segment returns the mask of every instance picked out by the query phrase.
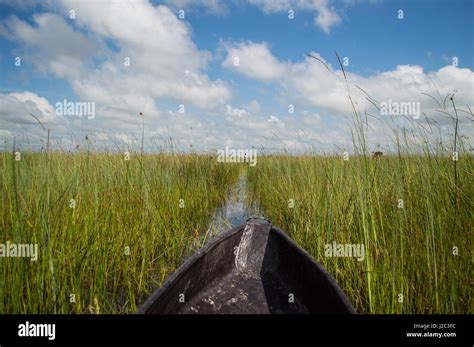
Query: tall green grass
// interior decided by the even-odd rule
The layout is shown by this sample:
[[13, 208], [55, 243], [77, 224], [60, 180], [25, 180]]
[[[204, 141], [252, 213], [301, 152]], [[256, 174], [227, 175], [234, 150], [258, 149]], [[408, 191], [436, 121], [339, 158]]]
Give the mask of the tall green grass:
[[[180, 263], [188, 251], [202, 240], [212, 213], [226, 198], [228, 186], [238, 178], [239, 169], [231, 165], [221, 165], [209, 156], [193, 154], [168, 154], [142, 155], [132, 152], [129, 162], [121, 155], [108, 153], [96, 154], [85, 152], [79, 154], [61, 153], [35, 153], [21, 152], [21, 160], [16, 162], [11, 152], [2, 152], [0, 156], [0, 242], [37, 243], [39, 248], [39, 260], [33, 263], [27, 258], [0, 258], [0, 313], [110, 313], [133, 312], [149, 293], [158, 286]], [[76, 207], [71, 209], [71, 199], [75, 200]]]
[[[471, 302], [473, 206], [474, 187], [472, 183], [474, 161], [471, 155], [461, 157], [458, 164], [458, 201], [453, 199], [454, 179], [451, 158], [413, 156], [372, 159], [361, 157], [351, 157], [347, 162], [338, 157], [313, 157], [269, 156], [260, 159], [256, 170], [249, 170], [251, 190], [267, 217], [290, 234], [293, 239], [304, 248], [332, 274], [360, 313], [463, 313], [472, 312]], [[365, 259], [360, 262], [353, 258], [337, 258], [325, 257], [324, 246], [334, 241], [338, 243], [365, 244]], [[458, 247], [459, 255], [453, 255], [453, 247]], [[294, 199], [294, 208], [289, 207], [289, 199]], [[403, 208], [399, 208], [399, 199], [403, 199]]]

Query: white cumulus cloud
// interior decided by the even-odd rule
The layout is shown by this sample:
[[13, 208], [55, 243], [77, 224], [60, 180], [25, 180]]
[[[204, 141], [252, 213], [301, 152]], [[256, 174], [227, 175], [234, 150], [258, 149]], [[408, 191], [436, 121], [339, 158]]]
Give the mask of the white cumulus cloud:
[[326, 33], [329, 34], [332, 28], [341, 22], [341, 18], [334, 8], [330, 5], [328, 0], [276, 0], [272, 1], [264, 0], [249, 0], [250, 3], [260, 8], [267, 13], [271, 13], [286, 12], [290, 10], [297, 12], [298, 10], [315, 12], [314, 23], [322, 30]]
[[249, 77], [255, 78], [267, 81], [274, 80], [282, 77], [287, 68], [286, 64], [278, 61], [271, 53], [266, 43], [254, 43], [250, 41], [234, 45], [226, 43], [224, 46], [227, 52], [227, 56], [221, 65], [226, 68], [232, 69]]

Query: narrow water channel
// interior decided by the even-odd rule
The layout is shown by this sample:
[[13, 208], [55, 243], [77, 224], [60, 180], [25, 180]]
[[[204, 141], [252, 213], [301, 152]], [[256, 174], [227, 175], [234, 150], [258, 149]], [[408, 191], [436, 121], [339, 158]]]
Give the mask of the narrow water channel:
[[248, 187], [246, 173], [242, 172], [234, 185], [230, 191], [224, 204], [217, 208], [212, 218], [208, 228], [208, 233], [212, 236], [230, 229], [235, 226], [245, 223], [247, 219], [256, 213], [256, 207], [248, 207]]
[[185, 253], [186, 258], [189, 256], [195, 251], [215, 236], [232, 228], [246, 222], [248, 218], [255, 216], [262, 216], [256, 204], [250, 204], [248, 200], [248, 186], [246, 172], [242, 171], [236, 183], [232, 186], [224, 203], [216, 209], [211, 218], [203, 239], [196, 241], [190, 249], [189, 247]]

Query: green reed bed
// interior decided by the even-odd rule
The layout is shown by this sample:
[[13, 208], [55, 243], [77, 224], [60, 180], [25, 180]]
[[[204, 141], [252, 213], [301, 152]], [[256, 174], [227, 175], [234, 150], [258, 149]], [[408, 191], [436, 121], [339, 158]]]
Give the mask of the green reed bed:
[[[248, 172], [253, 201], [258, 201], [266, 216], [289, 233], [291, 237], [331, 272], [360, 313], [472, 313], [470, 281], [472, 277], [471, 262], [473, 221], [472, 217], [474, 190], [474, 158], [468, 154], [461, 155], [457, 163], [457, 179], [455, 179], [452, 157], [440, 155], [405, 155], [376, 158], [365, 156], [352, 156], [346, 161], [336, 156], [269, 156], [259, 159], [258, 165]], [[325, 257], [325, 245], [334, 241], [341, 244], [365, 244], [365, 257], [361, 262], [353, 257]], [[292, 209], [290, 198], [295, 201]]]
[[226, 198], [228, 187], [238, 178], [238, 168], [231, 165], [221, 165], [209, 156], [192, 154], [168, 154], [142, 155], [131, 152], [128, 162], [123, 155], [104, 153], [21, 153], [21, 160], [15, 161], [12, 152], [2, 152], [0, 156], [0, 243], [10, 242], [38, 244], [39, 257], [36, 263], [27, 258], [0, 258], [0, 313], [110, 313], [133, 312], [149, 293], [154, 289], [181, 263], [187, 249], [194, 246], [202, 240], [212, 213]]

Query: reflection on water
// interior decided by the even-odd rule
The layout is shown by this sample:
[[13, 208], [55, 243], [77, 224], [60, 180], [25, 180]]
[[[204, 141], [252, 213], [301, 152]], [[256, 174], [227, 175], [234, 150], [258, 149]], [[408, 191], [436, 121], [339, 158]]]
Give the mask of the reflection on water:
[[258, 209], [256, 205], [249, 206], [248, 200], [248, 190], [246, 177], [245, 173], [242, 173], [234, 186], [230, 191], [225, 203], [217, 209], [208, 228], [207, 234], [211, 237], [219, 233], [224, 232], [236, 226], [244, 223], [251, 217], [259, 214]]
[[225, 232], [238, 225], [245, 223], [248, 218], [261, 215], [256, 204], [250, 205], [248, 201], [248, 192], [247, 181], [245, 171], [239, 177], [237, 181], [230, 191], [224, 204], [217, 208], [210, 220], [210, 222], [206, 232], [203, 238], [195, 241], [192, 245], [185, 250], [184, 255], [186, 259], [188, 257], [200, 247], [210, 240], [219, 233]]

